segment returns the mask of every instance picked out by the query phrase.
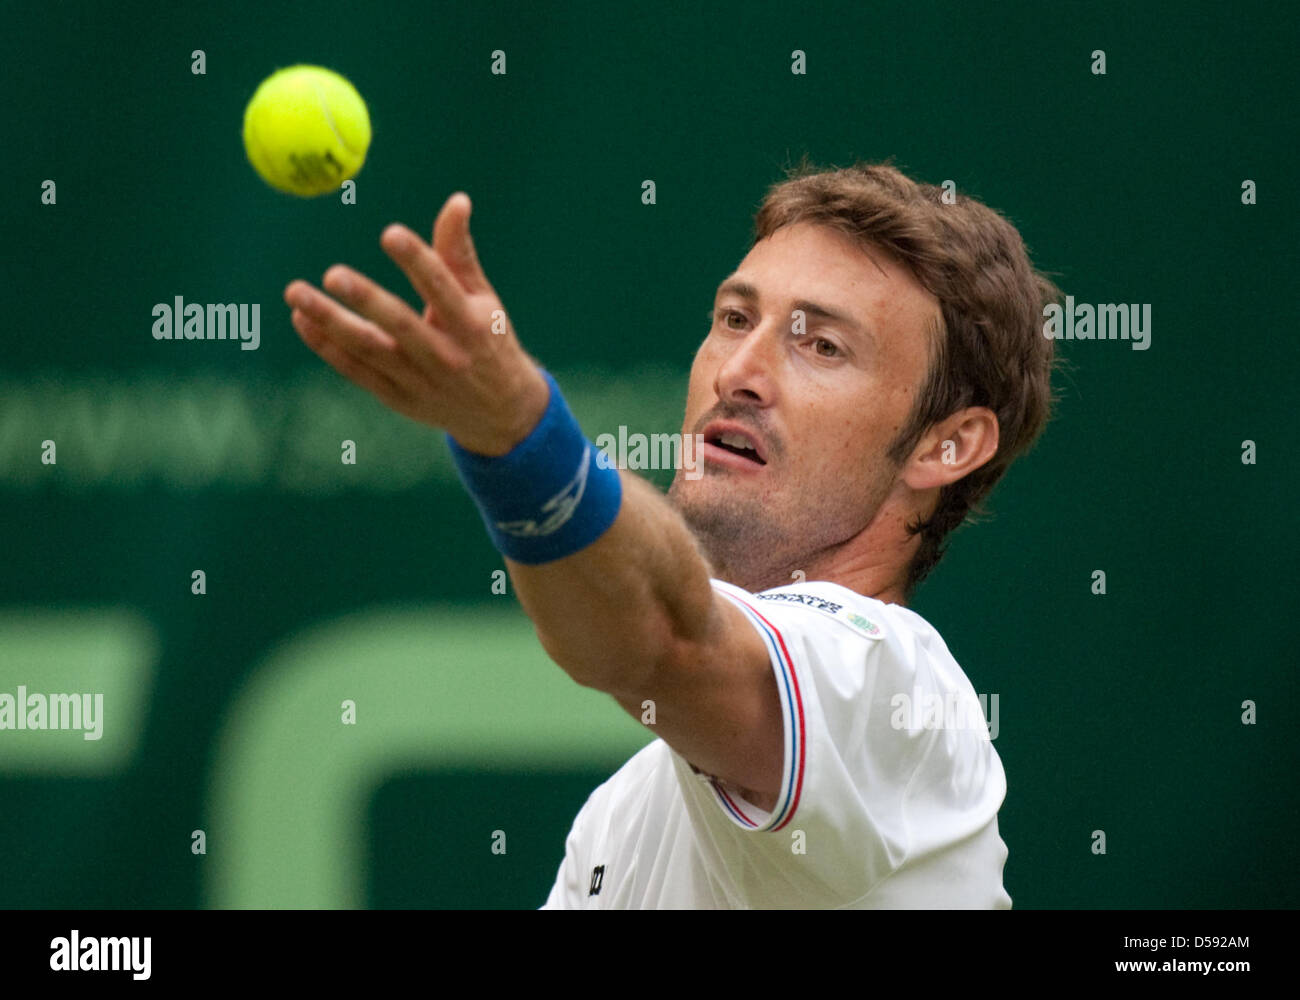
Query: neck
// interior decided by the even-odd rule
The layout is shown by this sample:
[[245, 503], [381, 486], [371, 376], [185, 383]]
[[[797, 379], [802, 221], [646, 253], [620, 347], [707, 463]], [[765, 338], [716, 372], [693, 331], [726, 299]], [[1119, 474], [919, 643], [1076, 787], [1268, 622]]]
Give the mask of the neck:
[[919, 545], [919, 536], [907, 536], [906, 541], [886, 546], [870, 547], [865, 532], [846, 543], [822, 552], [806, 554], [792, 565], [732, 566], [715, 562], [715, 576], [752, 592], [817, 580], [833, 582], [853, 591], [883, 602], [907, 606], [906, 582], [908, 566]]

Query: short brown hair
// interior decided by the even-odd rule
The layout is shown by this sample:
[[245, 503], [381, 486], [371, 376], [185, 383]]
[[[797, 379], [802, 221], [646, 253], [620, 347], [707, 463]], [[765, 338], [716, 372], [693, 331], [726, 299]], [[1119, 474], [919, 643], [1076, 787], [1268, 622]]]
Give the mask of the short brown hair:
[[921, 535], [921, 544], [908, 569], [905, 590], [909, 594], [945, 554], [945, 538], [965, 520], [984, 513], [981, 504], [1015, 458], [1027, 451], [1048, 420], [1053, 402], [1050, 376], [1055, 365], [1054, 341], [1042, 335], [1043, 307], [1061, 298], [1058, 287], [1032, 265], [1018, 230], [998, 212], [967, 196], [951, 195], [945, 204], [943, 187], [913, 181], [889, 163], [822, 169], [812, 166], [806, 157], [767, 192], [754, 220], [754, 243], [791, 224], [812, 221], [847, 235], [866, 250], [881, 249], [906, 265], [921, 285], [940, 301], [943, 328], [934, 330], [930, 369], [910, 416], [888, 453], [896, 464], [906, 457], [932, 424], [967, 406], [986, 406], [996, 414], [999, 426], [998, 451], [985, 465], [941, 489], [937, 507], [927, 519], [907, 526], [910, 533]]

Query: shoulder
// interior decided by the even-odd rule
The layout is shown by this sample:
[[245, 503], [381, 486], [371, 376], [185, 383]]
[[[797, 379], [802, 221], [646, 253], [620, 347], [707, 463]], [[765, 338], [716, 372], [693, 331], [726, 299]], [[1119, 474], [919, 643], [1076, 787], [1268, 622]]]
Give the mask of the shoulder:
[[828, 581], [807, 581], [753, 593], [718, 580], [714, 587], [747, 608], [755, 627], [768, 633], [774, 668], [789, 675], [796, 695], [815, 687], [827, 717], [841, 719], [855, 733], [862, 713], [887, 712], [887, 728], [877, 718], [869, 728], [880, 739], [916, 736], [913, 721], [924, 706], [948, 705], [947, 717], [973, 718], [979, 695], [936, 628], [917, 612], [897, 604], [888, 604]]
[[866, 640], [900, 642], [906, 646], [919, 645], [948, 653], [948, 649], [936, 629], [916, 612], [900, 605], [891, 605], [827, 580], [809, 580], [752, 593], [722, 580], [712, 580], [715, 589], [743, 605], [763, 618], [779, 619], [784, 623], [800, 623], [810, 625], [834, 622], [853, 635]]

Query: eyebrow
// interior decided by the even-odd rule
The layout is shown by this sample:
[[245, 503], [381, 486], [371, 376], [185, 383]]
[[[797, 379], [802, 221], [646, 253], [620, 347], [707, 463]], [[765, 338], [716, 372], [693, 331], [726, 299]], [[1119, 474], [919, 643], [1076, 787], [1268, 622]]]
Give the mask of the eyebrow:
[[[793, 302], [793, 308], [815, 318], [840, 323], [850, 330], [858, 332], [870, 337], [872, 332], [857, 320], [850, 316], [817, 303], [802, 299]], [[759, 295], [757, 288], [749, 282], [739, 279], [728, 279], [719, 286], [715, 299], [727, 294], [733, 294], [753, 304], [758, 303]]]

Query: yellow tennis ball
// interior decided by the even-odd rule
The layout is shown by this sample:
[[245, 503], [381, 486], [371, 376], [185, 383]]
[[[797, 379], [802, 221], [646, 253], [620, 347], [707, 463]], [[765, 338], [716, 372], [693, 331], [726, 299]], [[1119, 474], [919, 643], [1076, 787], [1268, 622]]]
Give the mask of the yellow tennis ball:
[[278, 190], [307, 198], [336, 190], [361, 169], [372, 136], [367, 106], [348, 79], [326, 68], [309, 65], [296, 65], [278, 70], [261, 83], [246, 106], [242, 137], [249, 160], [263, 180]]

